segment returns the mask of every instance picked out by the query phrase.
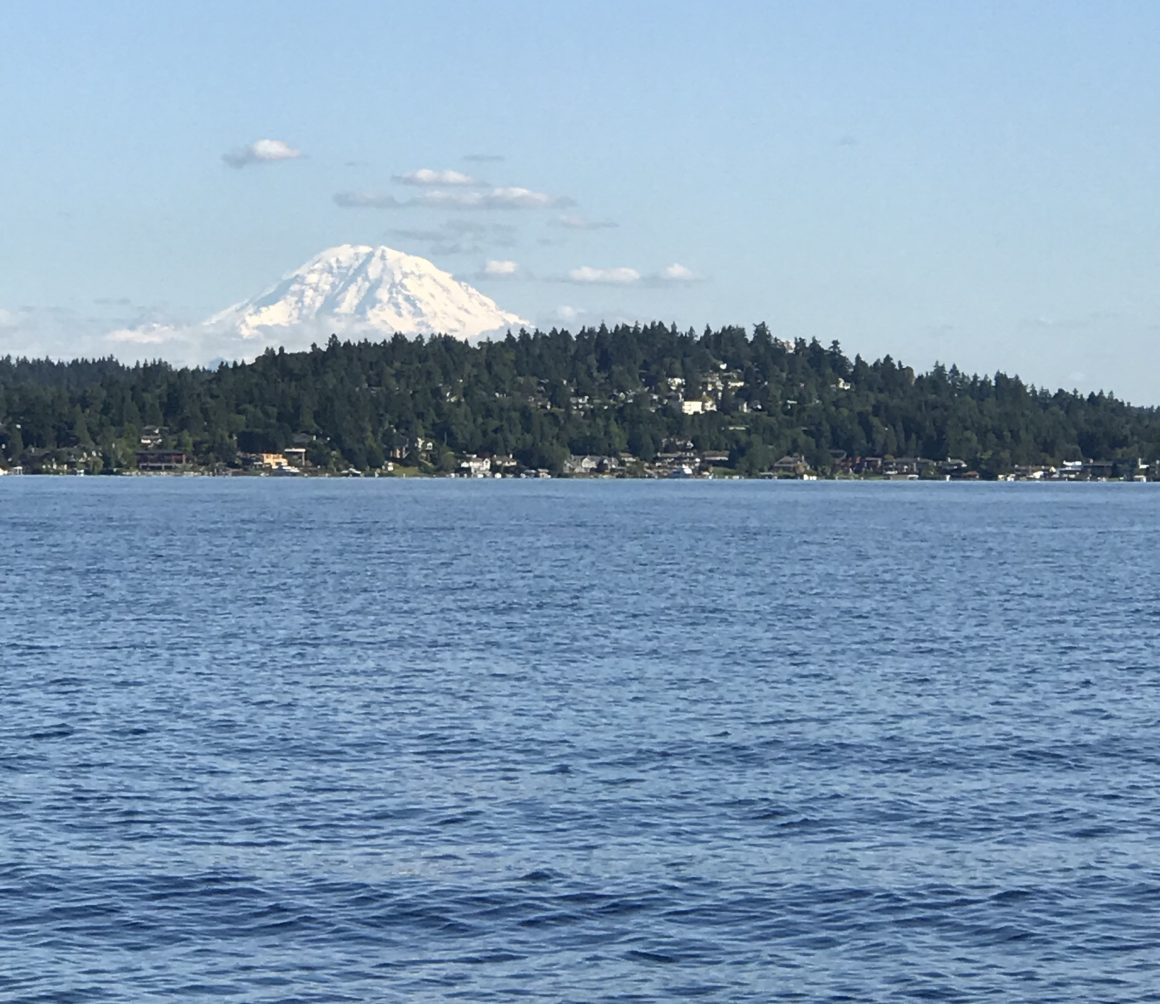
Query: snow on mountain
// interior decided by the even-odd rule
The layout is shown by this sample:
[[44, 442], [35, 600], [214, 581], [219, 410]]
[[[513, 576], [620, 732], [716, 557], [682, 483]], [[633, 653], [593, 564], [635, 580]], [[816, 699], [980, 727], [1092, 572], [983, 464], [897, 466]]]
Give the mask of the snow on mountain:
[[283, 276], [274, 286], [255, 297], [232, 306], [208, 319], [204, 326], [218, 332], [230, 331], [245, 339], [286, 344], [305, 328], [312, 334], [324, 329], [341, 335], [383, 337], [394, 333], [415, 334], [445, 333], [469, 339], [530, 323], [500, 308], [493, 300], [421, 257], [382, 246], [342, 245], [325, 250], [308, 262]]
[[291, 351], [306, 349], [314, 342], [323, 343], [333, 333], [342, 338], [381, 340], [397, 333], [408, 335], [441, 333], [471, 339], [532, 325], [515, 314], [503, 310], [490, 298], [421, 257], [382, 246], [342, 245], [325, 250], [262, 293], [225, 309], [201, 323], [182, 326], [154, 323], [108, 332], [103, 339], [119, 357], [163, 358], [176, 363], [203, 365], [211, 359], [251, 359], [269, 347], [283, 347]]

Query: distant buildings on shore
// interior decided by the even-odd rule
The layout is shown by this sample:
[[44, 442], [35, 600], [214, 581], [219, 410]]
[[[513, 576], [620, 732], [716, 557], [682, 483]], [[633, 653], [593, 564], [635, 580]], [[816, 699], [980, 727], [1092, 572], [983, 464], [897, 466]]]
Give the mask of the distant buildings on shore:
[[[56, 451], [28, 450], [24, 464], [0, 469], [0, 476], [19, 474], [201, 474], [293, 477], [298, 476], [438, 476], [468, 478], [534, 477], [607, 478], [698, 478], [743, 476], [729, 451], [698, 449], [690, 439], [667, 439], [647, 461], [630, 453], [568, 455], [551, 467], [529, 466], [512, 455], [454, 454], [421, 435], [390, 451], [381, 467], [359, 470], [339, 461], [339, 455], [306, 436], [295, 436], [299, 443], [274, 452], [237, 452], [230, 463], [201, 464], [190, 450], [175, 447], [165, 428], [144, 429], [133, 461], [118, 468], [104, 467], [97, 452], [76, 447]], [[836, 450], [811, 462], [804, 454], [786, 454], [777, 459], [743, 468], [745, 477], [810, 480], [820, 479], [1080, 482], [1119, 481], [1160, 481], [1160, 461], [1147, 464], [1142, 460], [1068, 460], [1052, 465], [1021, 465], [989, 471], [972, 468], [965, 460], [953, 457], [937, 460], [923, 457], [851, 456]]]

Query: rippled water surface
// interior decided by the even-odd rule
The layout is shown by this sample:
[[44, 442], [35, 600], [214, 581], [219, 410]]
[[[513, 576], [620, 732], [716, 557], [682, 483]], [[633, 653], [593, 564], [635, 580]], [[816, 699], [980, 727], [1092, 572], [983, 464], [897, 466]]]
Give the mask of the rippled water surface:
[[880, 484], [437, 482], [6, 478], [0, 490], [0, 999], [7, 1001], [897, 1001], [1160, 1001], [1160, 492], [1151, 486]]

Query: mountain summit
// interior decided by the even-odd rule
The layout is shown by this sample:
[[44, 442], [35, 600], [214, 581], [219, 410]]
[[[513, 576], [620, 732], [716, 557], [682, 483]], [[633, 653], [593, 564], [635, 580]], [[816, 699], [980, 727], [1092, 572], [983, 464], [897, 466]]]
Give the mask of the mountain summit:
[[445, 333], [468, 339], [530, 323], [502, 309], [490, 298], [421, 257], [382, 246], [340, 245], [323, 251], [302, 266], [284, 275], [277, 283], [259, 295], [225, 309], [204, 322], [206, 327], [219, 332], [228, 331], [245, 339], [286, 344], [288, 348], [303, 335], [334, 332], [340, 335], [380, 338], [399, 332], [407, 335]]
[[153, 323], [109, 332], [104, 339], [117, 347], [117, 355], [141, 358], [164, 358], [175, 363], [202, 365], [209, 361], [252, 359], [269, 347], [297, 351], [325, 341], [332, 332], [341, 338], [379, 341], [394, 334], [414, 335], [447, 334], [469, 340], [531, 324], [517, 315], [500, 309], [493, 300], [442, 270], [427, 259], [382, 246], [342, 245], [327, 249], [255, 297], [233, 305], [198, 324], [180, 325]]

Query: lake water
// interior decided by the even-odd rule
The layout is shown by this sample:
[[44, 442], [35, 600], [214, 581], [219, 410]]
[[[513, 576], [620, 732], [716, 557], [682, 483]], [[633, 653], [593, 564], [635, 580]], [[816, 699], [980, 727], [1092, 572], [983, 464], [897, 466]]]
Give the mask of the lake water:
[[47, 479], [0, 480], [0, 1000], [36, 1002], [235, 1001], [1160, 1001], [1160, 490], [1146, 485], [1036, 485]]

